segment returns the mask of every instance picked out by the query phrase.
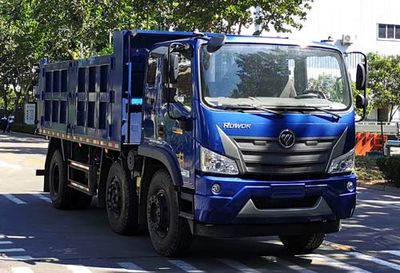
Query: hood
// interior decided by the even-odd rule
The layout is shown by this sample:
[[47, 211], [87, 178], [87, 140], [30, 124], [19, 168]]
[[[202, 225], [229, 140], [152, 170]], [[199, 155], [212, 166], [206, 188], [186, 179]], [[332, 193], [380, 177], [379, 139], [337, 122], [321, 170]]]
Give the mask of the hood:
[[298, 113], [288, 112], [282, 116], [271, 113], [248, 113], [214, 110], [203, 107], [201, 113], [202, 124], [198, 124], [196, 139], [200, 145], [216, 152], [237, 160], [239, 167], [243, 173], [268, 174], [276, 174], [280, 175], [291, 174], [324, 174], [330, 160], [353, 149], [355, 141], [354, 111], [344, 113], [339, 120], [333, 119], [329, 114], [313, 112], [309, 113]]

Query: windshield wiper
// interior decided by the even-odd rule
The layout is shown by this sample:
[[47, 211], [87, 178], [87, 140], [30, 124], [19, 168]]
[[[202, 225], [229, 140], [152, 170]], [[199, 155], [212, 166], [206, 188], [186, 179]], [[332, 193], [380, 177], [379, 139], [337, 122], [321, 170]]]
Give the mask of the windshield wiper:
[[270, 113], [283, 117], [283, 115], [281, 112], [270, 109], [266, 107], [253, 105], [245, 104], [238, 104], [236, 105], [224, 105], [218, 106], [219, 109], [228, 110], [236, 110], [242, 112], [243, 112], [246, 110], [257, 110], [266, 112]]
[[286, 110], [296, 110], [300, 112], [308, 110], [313, 110], [323, 112], [328, 114], [332, 116], [337, 120], [338, 120], [342, 117], [341, 116], [333, 112], [320, 107], [307, 105], [295, 107], [293, 107], [288, 106], [282, 107]]
[[320, 107], [314, 106], [307, 106], [304, 108], [309, 108], [314, 110], [323, 112], [331, 115], [335, 117], [336, 117], [337, 121], [338, 120], [342, 117], [341, 116], [333, 112]]

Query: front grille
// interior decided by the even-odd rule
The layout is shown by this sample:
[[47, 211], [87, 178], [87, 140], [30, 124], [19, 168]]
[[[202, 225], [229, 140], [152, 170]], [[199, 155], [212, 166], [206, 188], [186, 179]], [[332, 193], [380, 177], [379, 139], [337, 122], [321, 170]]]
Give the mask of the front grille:
[[256, 198], [252, 198], [252, 200], [256, 208], [261, 209], [278, 209], [299, 208], [310, 208], [315, 206], [317, 202], [320, 197], [318, 196], [314, 196], [310, 197], [306, 197], [299, 199], [278, 199]]
[[296, 139], [295, 145], [288, 149], [282, 147], [275, 138], [249, 138], [233, 137], [243, 157], [247, 174], [254, 174], [277, 175], [283, 176], [288, 175], [320, 174], [324, 173], [333, 147], [337, 138], [304, 138]]

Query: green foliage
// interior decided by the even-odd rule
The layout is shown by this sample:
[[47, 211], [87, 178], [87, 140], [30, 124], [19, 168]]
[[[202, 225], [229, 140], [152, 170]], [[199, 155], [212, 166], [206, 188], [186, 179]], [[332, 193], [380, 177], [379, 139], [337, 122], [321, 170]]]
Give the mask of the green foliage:
[[11, 131], [14, 132], [26, 133], [30, 134], [34, 134], [36, 129], [36, 126], [34, 125], [30, 125], [19, 123], [13, 123], [11, 126]]
[[372, 101], [373, 105], [377, 107], [382, 108], [389, 107], [390, 110], [389, 119], [390, 122], [397, 110], [396, 106], [400, 105], [400, 56], [381, 56], [375, 53], [371, 53], [368, 55], [369, 69], [369, 85], [371, 89]]
[[[272, 26], [279, 31], [288, 31], [292, 28], [301, 28], [301, 21], [304, 20], [313, 0], [287, 0], [273, 1], [227, 0], [199, 1], [195, 0], [181, 1], [158, 0], [152, 1], [139, 0], [135, 1], [125, 0], [0, 0], [0, 68], [0, 108], [13, 111], [25, 102], [32, 100], [32, 90], [37, 78], [32, 68], [39, 62], [40, 58], [47, 56], [52, 61], [66, 60], [111, 53], [113, 48], [110, 43], [111, 33], [123, 29], [154, 29], [191, 31], [197, 28], [201, 31], [209, 31], [231, 33], [240, 33], [243, 27], [257, 22], [263, 30], [268, 30]], [[254, 8], [258, 4], [259, 10], [257, 17], [254, 16]]]
[[382, 180], [384, 179], [383, 174], [379, 167], [378, 168], [377, 162], [378, 158], [370, 156], [356, 156], [355, 163], [355, 171], [357, 175], [358, 179], [365, 181]]
[[384, 177], [388, 182], [392, 182], [393, 183], [398, 187], [400, 187], [400, 156], [391, 156], [387, 157], [377, 158], [376, 162], [379, 168], [382, 172]]

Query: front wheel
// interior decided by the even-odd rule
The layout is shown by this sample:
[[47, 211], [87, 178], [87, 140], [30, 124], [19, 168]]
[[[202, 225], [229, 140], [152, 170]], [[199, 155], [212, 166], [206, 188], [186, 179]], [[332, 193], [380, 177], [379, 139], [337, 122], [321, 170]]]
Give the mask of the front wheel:
[[296, 253], [309, 253], [313, 251], [319, 247], [322, 243], [324, 241], [325, 235], [326, 234], [321, 234], [318, 233], [314, 234], [309, 234], [293, 236], [281, 236], [279, 237], [284, 246], [291, 252]]
[[150, 237], [154, 248], [158, 254], [169, 257], [182, 255], [190, 246], [192, 239], [192, 235], [187, 220], [179, 216], [178, 202], [175, 190], [173, 186], [172, 180], [169, 174], [166, 170], [158, 170], [153, 177], [149, 189], [147, 199], [147, 220]]

